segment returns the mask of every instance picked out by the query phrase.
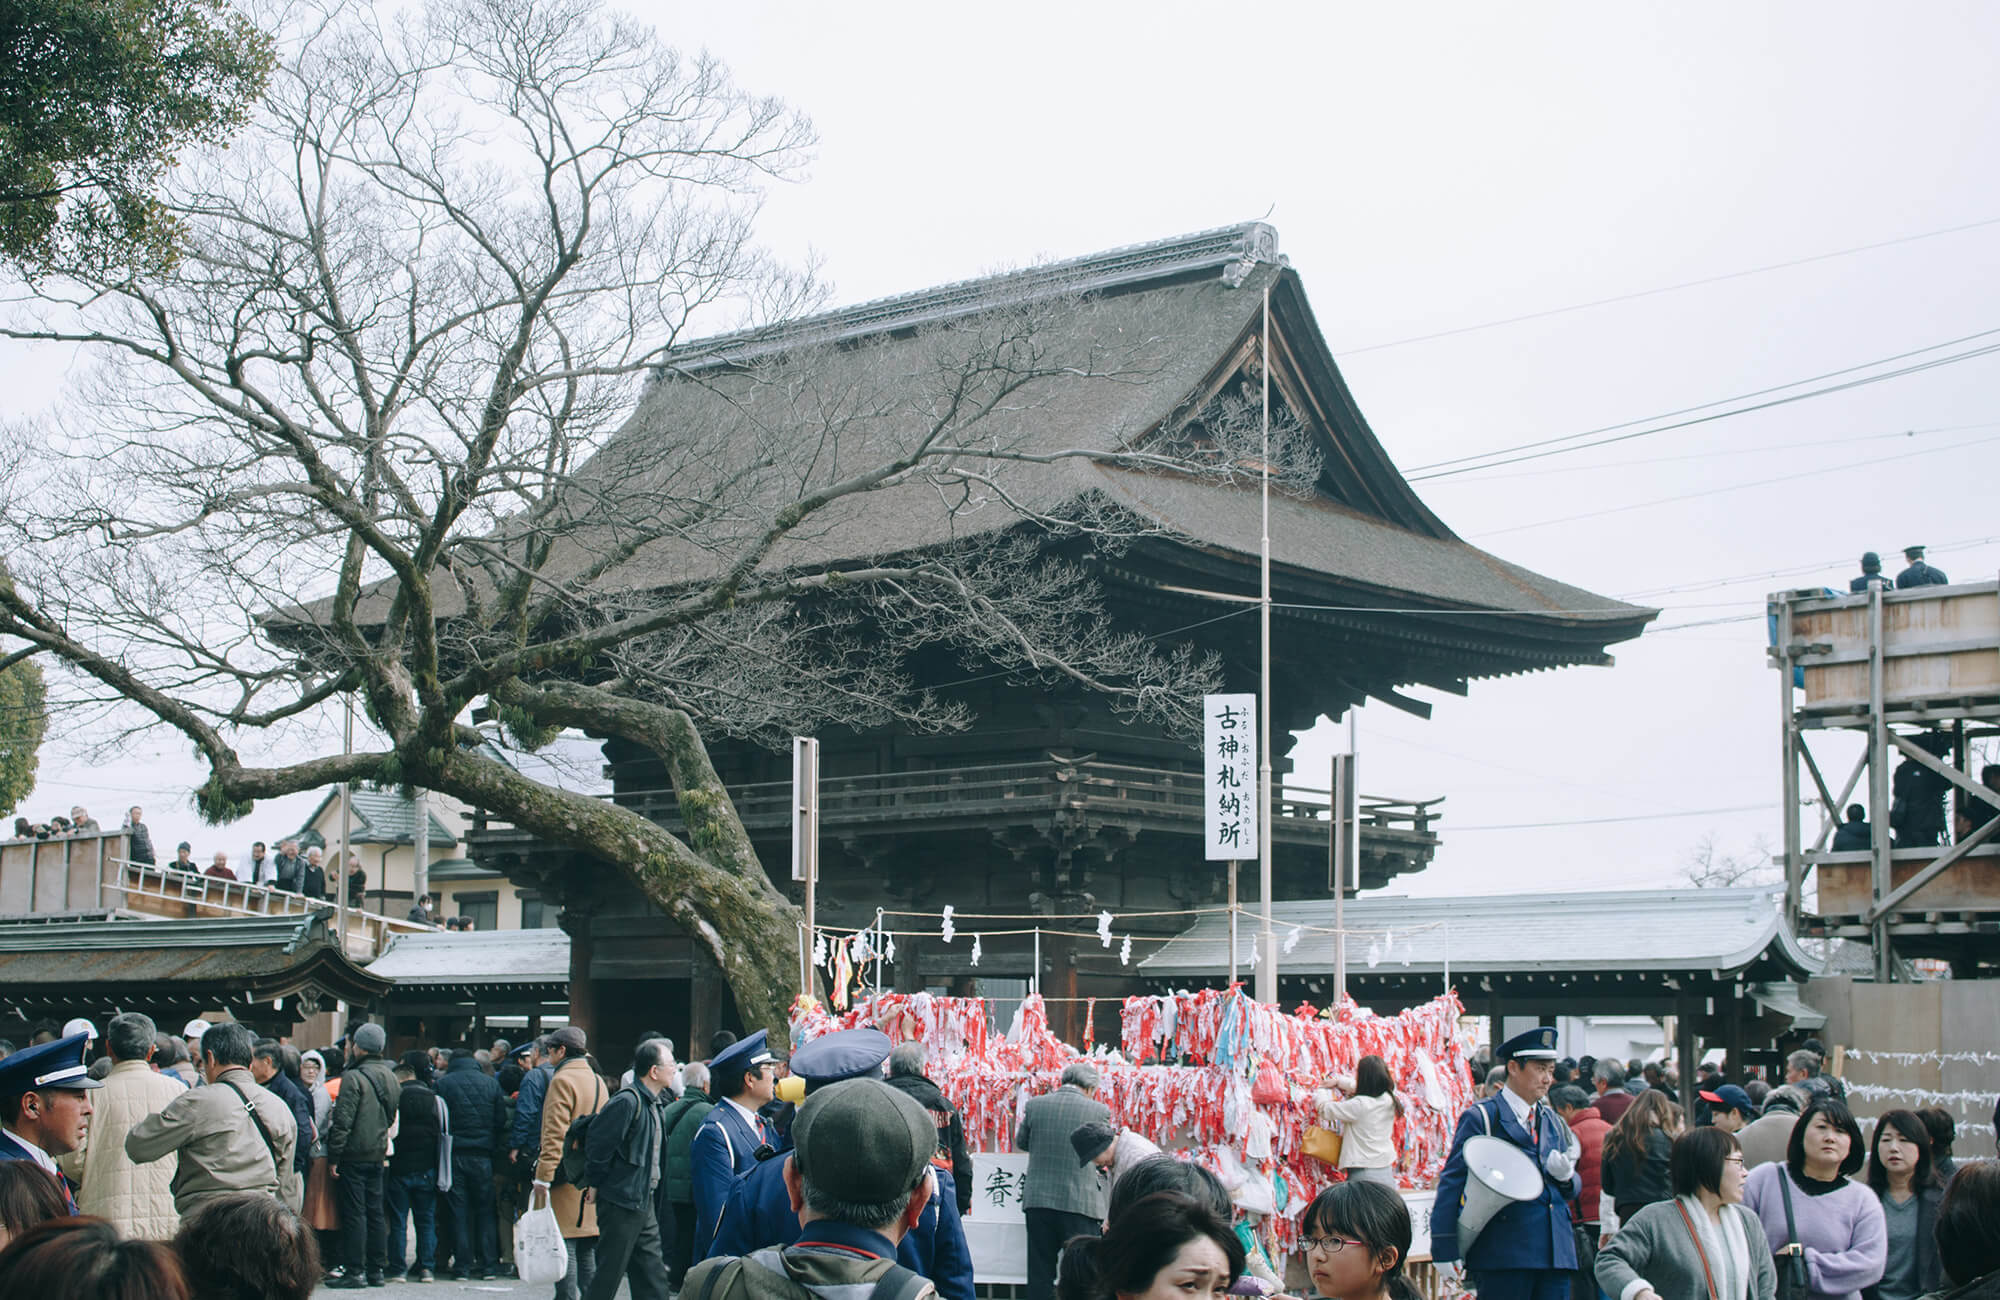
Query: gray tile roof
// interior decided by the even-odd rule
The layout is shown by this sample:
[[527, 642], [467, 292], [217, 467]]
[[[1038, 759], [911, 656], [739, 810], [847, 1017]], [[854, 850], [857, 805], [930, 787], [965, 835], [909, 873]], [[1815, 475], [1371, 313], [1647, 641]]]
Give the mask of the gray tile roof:
[[[349, 795], [354, 824], [351, 839], [355, 845], [414, 844], [415, 802], [399, 792], [356, 788]], [[434, 813], [429, 813], [429, 843], [432, 848], [455, 848], [460, 841]], [[320, 818], [329, 806], [337, 806], [339, 795], [337, 787], [321, 803], [307, 820], [299, 835], [303, 844], [306, 833]]]
[[[1601, 659], [1604, 644], [1635, 636], [1655, 612], [1608, 599], [1512, 565], [1458, 539], [1416, 496], [1346, 390], [1296, 275], [1276, 255], [1276, 233], [1255, 222], [862, 305], [774, 331], [689, 344], [643, 393], [630, 420], [576, 475], [570, 494], [582, 523], [557, 542], [544, 572], [551, 582], [584, 578], [601, 598], [683, 587], [719, 573], [764, 512], [906, 450], [911, 436], [957, 398], [938, 386], [953, 377], [951, 362], [1018, 311], [1039, 311], [1057, 295], [1088, 289], [1091, 296], [1063, 305], [1035, 338], [1037, 367], [1128, 367], [1121, 380], [1056, 374], [1032, 381], [967, 428], [966, 440], [1020, 454], [1123, 451], [1176, 424], [1230, 369], [1260, 322], [1267, 287], [1281, 340], [1322, 429], [1322, 476], [1310, 500], [1273, 493], [1274, 581], [1281, 594], [1321, 580], [1341, 585], [1337, 603], [1521, 611], [1511, 632], [1527, 640], [1452, 674], [1477, 676]], [[1004, 467], [1012, 508], [975, 483], [968, 502], [924, 476], [837, 502], [780, 541], [762, 566], [769, 573], [910, 554], [1019, 526], [1022, 510], [1057, 515], [1106, 499], [1185, 546], [1242, 560], [1257, 555], [1256, 488], [1102, 466], [1074, 458]], [[626, 537], [629, 519], [651, 519], [688, 500], [726, 500], [741, 492], [742, 504], [705, 518], [692, 536]], [[449, 614], [459, 598], [440, 578], [439, 609]], [[372, 592], [365, 618], [386, 609], [387, 587]], [[599, 576], [596, 563], [631, 546], [632, 552]], [[1458, 633], [1491, 649], [1461, 618]]]
[[[1781, 922], [1781, 892], [1761, 888], [1691, 889], [1586, 892], [1421, 899], [1371, 896], [1348, 901], [1345, 911], [1348, 969], [1366, 971], [1371, 947], [1387, 942], [1378, 969], [1440, 974], [1446, 966], [1467, 972], [1617, 972], [1738, 970], [1771, 952], [1802, 974], [1818, 973], [1818, 964], [1789, 936]], [[1149, 977], [1211, 976], [1227, 971], [1228, 917], [1207, 915], [1138, 964]], [[1279, 958], [1284, 975], [1328, 974], [1333, 971], [1333, 900], [1278, 902], [1272, 910], [1281, 943], [1293, 926], [1318, 927], [1326, 933], [1304, 930], [1293, 952]], [[1248, 942], [1258, 925], [1255, 915], [1239, 918], [1239, 954], [1247, 961]]]
[[502, 985], [567, 983], [569, 976], [570, 939], [566, 931], [551, 929], [416, 933], [399, 936], [367, 967], [371, 974], [392, 979], [399, 986]]

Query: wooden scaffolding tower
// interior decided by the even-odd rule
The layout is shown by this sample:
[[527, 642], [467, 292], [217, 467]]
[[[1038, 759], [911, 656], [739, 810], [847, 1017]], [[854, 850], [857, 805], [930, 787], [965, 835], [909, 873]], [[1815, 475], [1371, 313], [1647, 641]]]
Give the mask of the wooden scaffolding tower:
[[[1959, 975], [2000, 960], [2000, 815], [2000, 792], [1982, 785], [1969, 761], [1974, 741], [2000, 736], [2000, 581], [1839, 595], [1820, 588], [1779, 592], [1768, 597], [1772, 663], [1780, 671], [1786, 906], [1795, 934], [1864, 939], [1872, 945], [1877, 981], [1896, 979], [1900, 958], [1929, 957], [1950, 961]], [[1864, 781], [1873, 842], [1866, 850], [1833, 851], [1829, 845], [1849, 803]], [[1902, 767], [1927, 799], [1945, 801], [1942, 834], [1891, 790]], [[1860, 751], [1836, 793], [1821, 763], [1844, 735], [1860, 737]], [[1955, 838], [1953, 808], [1972, 812], [1983, 824]], [[1818, 826], [1809, 839], [1803, 819], [1808, 808], [1818, 808]]]

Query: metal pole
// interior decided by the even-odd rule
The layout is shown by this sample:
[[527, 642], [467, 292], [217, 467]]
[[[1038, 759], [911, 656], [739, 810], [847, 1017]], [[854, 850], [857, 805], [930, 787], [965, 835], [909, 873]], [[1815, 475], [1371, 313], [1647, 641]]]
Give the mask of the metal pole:
[[1332, 852], [1331, 882], [1334, 894], [1334, 937], [1335, 977], [1333, 1005], [1337, 1008], [1345, 992], [1346, 958], [1346, 937], [1344, 917], [1344, 903], [1348, 874], [1347, 849], [1347, 800], [1345, 764], [1341, 761], [1342, 755], [1332, 757], [1329, 787]]
[[1238, 942], [1238, 876], [1239, 862], [1232, 858], [1228, 864], [1229, 949], [1229, 985], [1236, 985], [1239, 963]]
[[1041, 971], [1041, 929], [1035, 926], [1033, 934], [1033, 959], [1034, 963], [1030, 989], [1031, 993], [1040, 994], [1039, 984]]
[[1785, 882], [1785, 917], [1791, 933], [1797, 936], [1801, 925], [1803, 878], [1799, 801], [1798, 755], [1799, 737], [1793, 710], [1793, 663], [1789, 648], [1794, 634], [1791, 602], [1788, 595], [1778, 602], [1774, 646], [1780, 682], [1781, 763], [1782, 773], [1781, 791]]
[[1444, 991], [1448, 994], [1451, 990], [1450, 962], [1451, 948], [1450, 923], [1448, 917], [1443, 921], [1444, 945], [1443, 972]]
[[[413, 907], [428, 896], [429, 862], [428, 824], [429, 820], [427, 790], [418, 787], [414, 792], [413, 821]], [[378, 890], [386, 890], [386, 877], [378, 882]]]
[[1268, 282], [1264, 288], [1261, 356], [1262, 402], [1261, 531], [1260, 554], [1260, 688], [1259, 875], [1261, 924], [1258, 942], [1262, 945], [1255, 984], [1257, 1000], [1275, 1006], [1278, 1000], [1277, 952], [1273, 932], [1272, 901], [1273, 886], [1272, 823], [1273, 802], [1271, 748], [1271, 599], [1269, 497], [1270, 377], [1272, 362], [1270, 347], [1270, 291]]
[[[1871, 587], [1869, 594], [1869, 751], [1872, 836], [1871, 911], [1878, 907], [1892, 887], [1891, 840], [1887, 816], [1890, 806], [1889, 731], [1885, 716], [1885, 629], [1883, 593], [1879, 587]], [[1892, 980], [1894, 968], [1888, 913], [1882, 913], [1873, 920], [1871, 938], [1877, 984], [1886, 984]]]
[[[345, 779], [340, 783], [341, 835], [339, 854], [331, 859], [330, 871], [335, 887], [337, 944], [342, 954], [346, 952], [347, 911], [346, 904], [345, 860], [351, 833], [351, 782]], [[353, 750], [354, 708], [352, 693], [345, 696], [343, 755], [351, 757]]]
[[818, 801], [818, 740], [807, 737], [794, 737], [793, 879], [804, 884], [804, 925], [803, 938], [807, 959], [800, 993], [811, 996], [816, 980], [810, 957], [816, 943], [816, 908]]

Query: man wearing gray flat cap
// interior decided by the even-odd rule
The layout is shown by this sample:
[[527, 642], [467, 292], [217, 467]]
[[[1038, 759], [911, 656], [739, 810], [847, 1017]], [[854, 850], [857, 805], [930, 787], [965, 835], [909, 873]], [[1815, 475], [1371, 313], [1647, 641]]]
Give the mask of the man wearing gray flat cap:
[[690, 1271], [682, 1292], [717, 1300], [771, 1300], [795, 1296], [801, 1287], [826, 1300], [868, 1292], [872, 1300], [928, 1300], [936, 1291], [927, 1279], [896, 1262], [898, 1242], [922, 1217], [933, 1188], [927, 1169], [936, 1149], [936, 1127], [929, 1113], [911, 1097], [874, 1078], [861, 1077], [831, 1084], [805, 1098], [791, 1129], [795, 1146], [783, 1170], [791, 1202], [803, 1225], [799, 1240], [787, 1248], [764, 1248], [746, 1256], [713, 1256]]

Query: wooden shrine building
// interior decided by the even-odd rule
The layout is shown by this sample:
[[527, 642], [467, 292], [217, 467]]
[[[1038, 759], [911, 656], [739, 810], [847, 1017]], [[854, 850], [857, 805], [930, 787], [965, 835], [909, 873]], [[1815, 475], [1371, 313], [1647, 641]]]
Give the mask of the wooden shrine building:
[[[1327, 896], [1326, 775], [1289, 771], [1288, 736], [1371, 698], [1428, 717], [1412, 687], [1463, 695], [1475, 679], [1612, 661], [1606, 647], [1635, 637], [1655, 614], [1523, 569], [1463, 541], [1416, 496], [1348, 393], [1296, 273], [1278, 254], [1276, 230], [1256, 222], [840, 310], [781, 334], [691, 345], [649, 389], [612, 447], [629, 458], [742, 356], [808, 338], [829, 367], [851, 366], [874, 377], [915, 372], [923, 339], [998, 302], [1083, 292], [1091, 307], [1074, 319], [1095, 338], [1164, 337], [1172, 354], [1147, 383], [1105, 385], [1034, 408], [1046, 445], [1112, 448], [1203, 437], [1209, 423], [1259, 401], [1268, 297], [1272, 426], [1310, 441], [1320, 467], [1306, 492], [1271, 492], [1273, 758], [1285, 785], [1274, 815], [1275, 896], [1295, 900]], [[1122, 719], [1104, 699], [1080, 688], [1022, 686], [945, 653], [905, 665], [921, 684], [974, 719], [962, 732], [917, 736], [893, 729], [822, 731], [821, 924], [863, 928], [881, 908], [920, 913], [1134, 913], [1215, 906], [1224, 894], [1222, 865], [1202, 860], [1201, 756], [1189, 738]], [[1049, 535], [1046, 549], [1092, 567], [1112, 628], [1219, 658], [1229, 691], [1259, 689], [1257, 618], [1239, 616], [1259, 584], [1259, 488], [1254, 476], [1226, 482], [1072, 460], [1036, 481], [1034, 508], [1052, 515], [1083, 499], [1144, 522], [1144, 533], [1111, 554]], [[560, 910], [571, 944], [572, 1015], [616, 1048], [653, 1026], [697, 1047], [735, 1016], [715, 967], [615, 873], [507, 827], [474, 825], [469, 853]], [[1050, 999], [1137, 991], [1137, 971], [1082, 969], [1075, 939], [1035, 941], [1018, 935], [989, 939], [976, 972], [966, 944], [899, 938], [894, 980], [905, 990], [1038, 979]], [[816, 554], [834, 560], [924, 553], [967, 531], [967, 518], [904, 496], [863, 502], [815, 534]], [[790, 753], [711, 739], [711, 754], [773, 879], [789, 887]], [[1366, 798], [1360, 844], [1364, 890], [1425, 867], [1438, 844], [1440, 791], [1423, 798]], [[603, 748], [615, 799], [676, 827], [675, 800], [661, 763], [616, 740]], [[1186, 916], [1119, 923], [1160, 939], [1185, 929]], [[1058, 1003], [1054, 1027], [1076, 1035], [1081, 1009]]]

